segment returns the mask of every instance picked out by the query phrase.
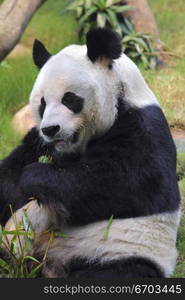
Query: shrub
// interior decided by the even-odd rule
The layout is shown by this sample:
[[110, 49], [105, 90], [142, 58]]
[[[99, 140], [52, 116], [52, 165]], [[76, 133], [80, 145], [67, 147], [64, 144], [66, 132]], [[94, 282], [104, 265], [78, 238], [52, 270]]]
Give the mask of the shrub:
[[143, 63], [145, 68], [155, 69], [157, 60], [157, 54], [153, 47], [151, 38], [148, 34], [142, 33], [136, 33], [132, 24], [129, 19], [122, 14], [127, 11], [133, 8], [127, 5], [123, 5], [120, 0], [68, 0], [66, 8], [62, 12], [64, 13], [69, 11], [74, 13], [78, 23], [78, 31], [80, 39], [84, 39], [86, 34], [90, 29], [98, 27], [106, 27], [110, 28], [116, 32], [120, 35], [122, 44], [123, 50], [131, 59], [137, 63]]
[[[34, 278], [36, 277], [44, 262], [40, 262], [32, 256], [28, 255], [28, 253], [31, 249], [34, 238], [34, 233], [25, 210], [21, 224], [18, 223], [12, 211], [12, 217], [14, 221], [14, 225], [15, 229], [11, 230], [7, 230], [3, 229], [0, 224], [0, 251], [2, 255], [3, 253], [3, 258], [0, 258], [0, 277], [11, 278]], [[30, 269], [30, 265], [33, 265], [33, 262], [35, 266]]]

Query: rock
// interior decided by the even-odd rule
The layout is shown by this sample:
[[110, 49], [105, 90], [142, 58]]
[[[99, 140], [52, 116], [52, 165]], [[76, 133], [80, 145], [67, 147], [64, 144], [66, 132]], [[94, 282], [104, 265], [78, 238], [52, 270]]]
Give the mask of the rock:
[[33, 127], [35, 126], [35, 122], [29, 105], [27, 105], [25, 106], [17, 112], [13, 118], [12, 122], [13, 128], [14, 128], [20, 133], [24, 135], [26, 133]]

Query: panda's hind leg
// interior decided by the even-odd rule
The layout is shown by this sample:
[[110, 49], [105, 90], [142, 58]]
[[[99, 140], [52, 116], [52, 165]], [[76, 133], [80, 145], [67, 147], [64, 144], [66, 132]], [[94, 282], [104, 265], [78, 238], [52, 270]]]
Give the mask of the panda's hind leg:
[[163, 272], [158, 265], [154, 262], [148, 259], [140, 257], [129, 257], [131, 258], [124, 259], [103, 263], [98, 262], [98, 261], [91, 263], [84, 259], [78, 258], [71, 260], [67, 267], [68, 278], [92, 278], [96, 279], [103, 278], [117, 279], [126, 278], [160, 278], [165, 277]]

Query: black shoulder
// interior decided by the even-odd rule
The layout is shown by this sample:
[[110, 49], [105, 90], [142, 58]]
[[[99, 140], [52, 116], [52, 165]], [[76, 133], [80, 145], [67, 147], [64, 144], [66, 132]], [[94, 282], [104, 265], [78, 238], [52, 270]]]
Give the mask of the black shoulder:
[[[117, 164], [117, 171], [120, 184], [120, 194], [125, 196], [124, 204], [128, 202], [129, 207], [133, 202], [138, 207], [138, 211], [134, 211], [136, 215], [147, 215], [176, 210], [179, 206], [180, 198], [177, 181], [176, 168], [176, 150], [166, 119], [160, 107], [155, 105], [152, 105], [141, 108], [128, 107], [123, 105], [119, 110], [118, 116], [110, 130], [100, 137], [90, 142], [88, 146], [88, 150], [90, 157], [95, 157], [100, 156], [114, 166]], [[134, 217], [133, 214], [129, 216]]]

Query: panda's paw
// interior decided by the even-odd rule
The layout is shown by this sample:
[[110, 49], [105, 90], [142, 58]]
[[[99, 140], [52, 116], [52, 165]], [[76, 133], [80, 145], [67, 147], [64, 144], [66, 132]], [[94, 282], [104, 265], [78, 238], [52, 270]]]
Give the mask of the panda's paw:
[[54, 219], [58, 219], [63, 220], [63, 217], [68, 218], [69, 214], [67, 209], [61, 200], [61, 196], [56, 187], [58, 174], [57, 172], [53, 171], [51, 164], [36, 163], [32, 163], [24, 168], [20, 180], [19, 185], [22, 193], [25, 198], [30, 200], [35, 199], [39, 205], [43, 205], [43, 206], [48, 208]]
[[37, 163], [33, 163], [29, 165], [28, 165], [24, 168], [20, 178], [20, 183], [19, 181], [20, 188], [23, 194], [26, 198], [34, 197], [35, 198], [39, 201], [43, 201], [44, 197], [47, 193], [49, 193], [50, 182], [49, 177], [50, 179], [49, 172], [50, 172], [49, 167], [47, 164]]
[[29, 146], [36, 144], [38, 141], [39, 137], [39, 133], [37, 128], [35, 127], [33, 128], [27, 133], [23, 139], [22, 143], [27, 145], [31, 145]]
[[42, 137], [41, 137], [37, 128], [35, 127], [34, 127], [26, 134], [22, 141], [22, 143], [25, 153], [27, 150], [30, 154], [32, 158], [32, 156], [34, 157], [35, 155], [35, 159], [33, 161], [35, 160], [36, 161], [42, 156], [52, 156], [53, 150], [54, 150], [53, 146], [54, 147], [52, 143], [48, 143], [44, 141]]

